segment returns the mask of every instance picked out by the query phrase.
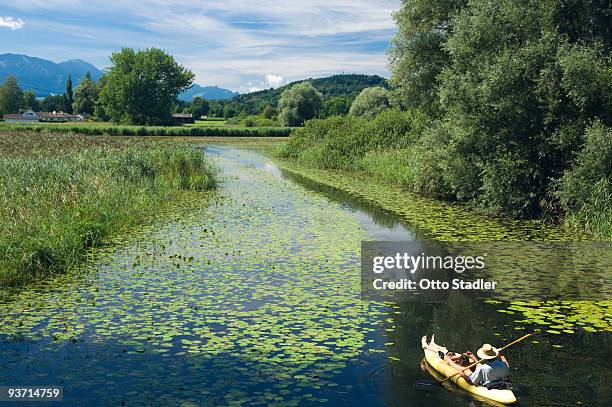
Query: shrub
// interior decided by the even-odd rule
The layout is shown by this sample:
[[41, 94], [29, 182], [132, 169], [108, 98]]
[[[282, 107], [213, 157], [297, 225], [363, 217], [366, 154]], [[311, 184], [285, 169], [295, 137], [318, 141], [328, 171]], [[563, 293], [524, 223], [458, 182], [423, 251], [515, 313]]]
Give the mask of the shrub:
[[370, 120], [349, 116], [336, 116], [326, 119], [316, 119], [306, 122], [304, 127], [294, 130], [288, 142], [280, 153], [283, 157], [293, 157], [317, 167], [339, 169], [355, 169], [360, 167], [359, 162], [369, 151], [387, 149], [401, 149], [412, 145], [429, 122], [426, 116], [417, 111], [402, 112], [396, 109], [388, 109]]
[[414, 184], [415, 179], [413, 169], [411, 164], [414, 157], [414, 149], [398, 149], [396, 150], [374, 150], [366, 153], [359, 163], [359, 168], [367, 173], [378, 177], [390, 182], [396, 183], [408, 189], [412, 189]]
[[612, 234], [612, 129], [598, 122], [588, 128], [585, 135], [584, 148], [579, 152], [570, 169], [566, 171], [561, 180], [557, 194], [561, 204], [566, 212], [568, 224], [573, 227], [583, 227], [599, 236], [605, 236], [609, 238]]

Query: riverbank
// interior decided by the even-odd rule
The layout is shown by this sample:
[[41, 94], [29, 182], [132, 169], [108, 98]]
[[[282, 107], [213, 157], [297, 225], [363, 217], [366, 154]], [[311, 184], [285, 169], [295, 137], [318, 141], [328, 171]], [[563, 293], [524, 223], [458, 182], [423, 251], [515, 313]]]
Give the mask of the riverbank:
[[[494, 145], [470, 139], [453, 140], [459, 135], [417, 111], [402, 111], [391, 109], [370, 119], [342, 117], [308, 121], [304, 127], [294, 130], [288, 140], [275, 152], [277, 156], [313, 169], [340, 171], [360, 177], [364, 174], [413, 194], [471, 208], [486, 216], [507, 219], [534, 220], [563, 225], [571, 233], [591, 235], [591, 239], [612, 240], [612, 181], [609, 170], [612, 153], [611, 130], [600, 122], [588, 127], [573, 148], [559, 153], [554, 146], [544, 146], [530, 145], [516, 155]], [[550, 151], [554, 151], [550, 160], [541, 158]]]
[[317, 169], [300, 163], [295, 160], [278, 158], [277, 150], [287, 139], [279, 138], [264, 139], [258, 138], [207, 138], [203, 140], [195, 138], [182, 140], [201, 146], [211, 144], [227, 144], [261, 152], [274, 159], [276, 164], [282, 169], [314, 182], [342, 190], [355, 197], [396, 215], [420, 233], [423, 238], [450, 241], [534, 240], [543, 241], [571, 241], [593, 239], [590, 235], [571, 232], [561, 226], [537, 221], [503, 219], [481, 214], [466, 206], [423, 197], [407, 191], [399, 185], [368, 174], [336, 170]]
[[127, 227], [140, 223], [160, 210], [166, 202], [181, 191], [210, 189], [216, 184], [216, 171], [205, 157], [203, 152], [183, 144], [153, 142], [149, 140], [23, 132], [0, 132], [0, 228], [3, 232], [0, 238], [0, 287], [15, 286], [49, 274], [61, 272], [74, 266], [81, 261], [83, 249], [99, 244], [107, 237]]
[[567, 241], [584, 239], [586, 235], [571, 234], [559, 226], [547, 224], [542, 222], [501, 219], [482, 215], [466, 207], [420, 196], [406, 191], [399, 186], [362, 173], [351, 173], [343, 171], [321, 170], [311, 168], [289, 160], [278, 160], [278, 165], [286, 170], [319, 183], [343, 190], [357, 197], [398, 215], [406, 222], [420, 231], [424, 238], [437, 240], [452, 241], [530, 240], [549, 241]]

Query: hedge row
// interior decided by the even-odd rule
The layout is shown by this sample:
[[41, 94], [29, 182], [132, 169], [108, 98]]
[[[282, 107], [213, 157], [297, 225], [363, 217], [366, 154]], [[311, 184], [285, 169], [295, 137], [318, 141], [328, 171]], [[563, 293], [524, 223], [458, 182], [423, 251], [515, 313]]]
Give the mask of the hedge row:
[[288, 137], [292, 129], [288, 128], [272, 128], [200, 127], [196, 126], [192, 127], [155, 127], [100, 125], [54, 125], [50, 124], [38, 125], [4, 124], [1, 128], [7, 130], [30, 131], [40, 132], [45, 131], [61, 133], [76, 133], [88, 135], [107, 135], [130, 136], [178, 136], [201, 137]]

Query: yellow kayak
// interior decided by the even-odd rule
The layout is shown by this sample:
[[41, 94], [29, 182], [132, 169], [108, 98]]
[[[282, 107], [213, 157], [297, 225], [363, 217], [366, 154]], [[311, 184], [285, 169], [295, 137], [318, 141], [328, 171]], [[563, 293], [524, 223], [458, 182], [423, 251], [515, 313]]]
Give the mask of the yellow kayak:
[[[517, 403], [517, 400], [512, 390], [506, 390], [488, 389], [483, 386], [476, 386], [469, 383], [462, 377], [457, 375], [446, 381], [453, 383], [462, 389], [473, 395], [499, 403], [504, 405]], [[431, 368], [446, 378], [458, 372], [446, 363], [439, 355], [437, 352], [426, 349], [424, 349], [425, 359]]]

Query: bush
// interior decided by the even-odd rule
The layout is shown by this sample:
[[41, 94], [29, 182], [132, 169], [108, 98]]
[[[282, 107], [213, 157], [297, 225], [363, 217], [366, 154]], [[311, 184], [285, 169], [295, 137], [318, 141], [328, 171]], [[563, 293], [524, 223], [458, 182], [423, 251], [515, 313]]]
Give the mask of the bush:
[[360, 160], [369, 152], [374, 150], [397, 149], [405, 148], [414, 144], [420, 134], [429, 124], [427, 117], [418, 111], [402, 112], [396, 109], [389, 109], [384, 111], [371, 120], [349, 116], [336, 116], [326, 119], [315, 119], [306, 122], [304, 128], [296, 129], [281, 152], [281, 156], [296, 158], [301, 161], [320, 168], [343, 169], [356, 169], [360, 167]]
[[415, 181], [414, 170], [411, 165], [414, 155], [413, 149], [400, 149], [396, 150], [374, 150], [367, 153], [360, 161], [359, 168], [367, 173], [378, 177], [390, 182], [398, 184], [408, 189], [412, 189]]
[[563, 208], [567, 214], [567, 223], [573, 227], [582, 227], [600, 236], [611, 237], [612, 231], [612, 129], [598, 122], [588, 128], [585, 135], [584, 147], [578, 154], [571, 168], [566, 171], [560, 183], [557, 195]]

